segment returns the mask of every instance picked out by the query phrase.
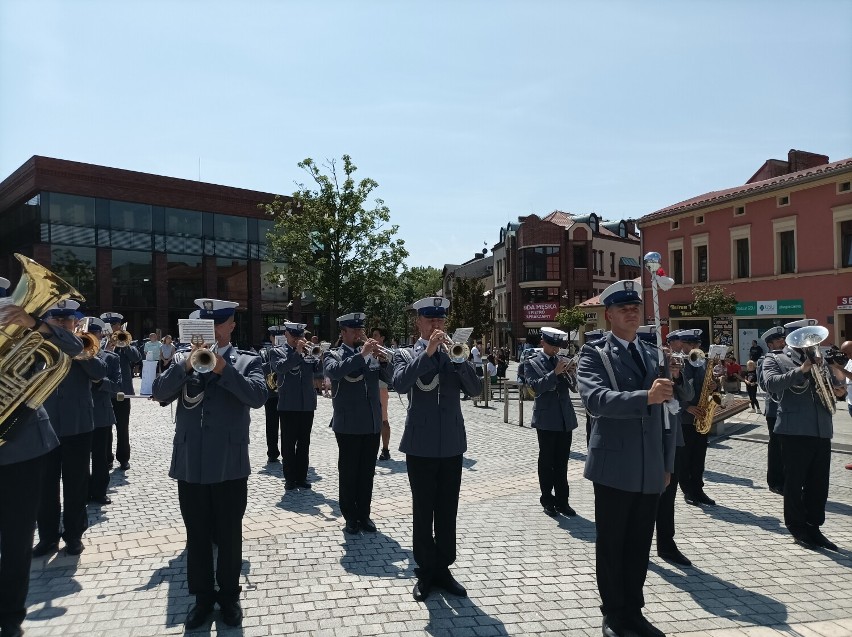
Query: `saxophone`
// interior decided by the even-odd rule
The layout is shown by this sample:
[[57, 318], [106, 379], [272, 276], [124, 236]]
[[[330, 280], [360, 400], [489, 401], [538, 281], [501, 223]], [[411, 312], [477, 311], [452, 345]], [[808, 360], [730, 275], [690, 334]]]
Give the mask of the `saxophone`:
[[[711, 430], [716, 409], [721, 403], [721, 396], [715, 389], [715, 381], [713, 378], [713, 370], [720, 360], [720, 356], [716, 356], [708, 362], [705, 368], [703, 383], [697, 406], [704, 410], [704, 415], [701, 417], [696, 416], [694, 420], [694, 426], [698, 434], [707, 434]], [[692, 350], [689, 355], [691, 361], [693, 358], [693, 354], [697, 350]], [[701, 359], [696, 353], [695, 358]], [[703, 358], [703, 352], [701, 354]]]
[[[70, 369], [71, 359], [36, 331], [17, 325], [0, 326], [0, 446], [4, 445], [11, 430], [39, 407], [57, 387]], [[22, 275], [7, 303], [19, 306], [32, 316], [40, 316], [58, 302], [72, 297], [84, 301], [84, 297], [73, 287], [48, 269], [29, 258], [16, 253], [16, 257], [22, 266]], [[34, 373], [30, 373], [34, 366], [42, 363], [43, 367]]]

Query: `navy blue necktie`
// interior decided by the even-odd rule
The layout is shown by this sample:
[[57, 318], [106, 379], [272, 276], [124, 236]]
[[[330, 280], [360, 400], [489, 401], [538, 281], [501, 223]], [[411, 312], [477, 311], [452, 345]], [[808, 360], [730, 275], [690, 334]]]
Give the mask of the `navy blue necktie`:
[[643, 377], [646, 375], [647, 371], [642, 357], [638, 351], [634, 342], [630, 342], [628, 346], [628, 350], [629, 350], [633, 359], [641, 373]]

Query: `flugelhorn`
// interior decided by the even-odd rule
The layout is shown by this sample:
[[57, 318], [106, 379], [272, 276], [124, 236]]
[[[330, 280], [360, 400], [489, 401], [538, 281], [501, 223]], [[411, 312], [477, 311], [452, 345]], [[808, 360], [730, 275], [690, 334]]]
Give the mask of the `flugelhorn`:
[[828, 337], [829, 333], [827, 329], [821, 326], [816, 325], [803, 327], [792, 331], [785, 339], [786, 344], [793, 348], [801, 349], [812, 365], [810, 372], [820, 401], [827, 410], [832, 414], [836, 413], [835, 399], [822, 372], [823, 368], [821, 360], [822, 356], [818, 345]]

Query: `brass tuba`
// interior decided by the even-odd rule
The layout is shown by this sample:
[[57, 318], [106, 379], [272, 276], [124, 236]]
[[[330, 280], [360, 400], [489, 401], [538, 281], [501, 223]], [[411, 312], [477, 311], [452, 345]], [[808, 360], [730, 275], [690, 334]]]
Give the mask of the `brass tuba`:
[[[20, 325], [8, 325], [0, 328], [0, 445], [4, 444], [10, 431], [40, 406], [56, 388], [70, 369], [71, 359], [43, 337], [37, 330], [30, 330]], [[10, 298], [10, 303], [20, 307], [33, 316], [42, 316], [50, 307], [63, 300], [73, 297], [81, 301], [86, 300], [76, 289], [48, 269], [29, 258], [16, 253], [16, 257], [22, 265], [22, 275]], [[42, 361], [45, 366], [30, 375], [32, 368]]]

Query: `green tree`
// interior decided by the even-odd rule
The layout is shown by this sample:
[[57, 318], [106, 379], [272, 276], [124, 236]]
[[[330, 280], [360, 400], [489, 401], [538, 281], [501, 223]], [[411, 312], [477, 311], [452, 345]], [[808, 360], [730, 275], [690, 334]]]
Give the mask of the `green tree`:
[[453, 285], [452, 302], [450, 306], [447, 327], [447, 332], [452, 333], [459, 327], [473, 327], [473, 339], [478, 339], [490, 333], [493, 323], [491, 300], [491, 295], [486, 297], [483, 282], [479, 279], [454, 278]]
[[410, 269], [406, 268], [386, 286], [382, 295], [364, 307], [370, 318], [370, 326], [383, 324], [400, 343], [405, 342], [409, 336], [414, 335], [414, 314], [409, 310], [411, 303], [424, 297], [434, 295], [440, 290], [442, 282], [442, 270], [429, 266], [423, 267], [417, 266]]
[[372, 207], [365, 207], [371, 194], [379, 185], [369, 177], [356, 182], [353, 176], [357, 169], [349, 155], [342, 155], [342, 174], [335, 160], [328, 160], [321, 168], [309, 157], [298, 164], [314, 182], [311, 188], [299, 182], [291, 200], [278, 197], [270, 204], [261, 204], [260, 208], [275, 219], [275, 225], [268, 235], [268, 262], [285, 265], [273, 268], [268, 277], [273, 284], [284, 281], [294, 295], [307, 291], [313, 296], [318, 307], [327, 311], [331, 326], [342, 311], [362, 309], [382, 298], [387, 292], [389, 281], [393, 283], [408, 254], [402, 239], [395, 238], [399, 226], [389, 225], [390, 211], [381, 199], [375, 198]]
[[557, 314], [555, 318], [561, 329], [569, 333], [586, 324], [585, 315], [581, 308], [575, 306], [570, 308], [562, 307]]
[[714, 317], [732, 314], [735, 312], [737, 303], [735, 296], [727, 293], [724, 287], [720, 285], [711, 285], [707, 285], [697, 286], [693, 288], [694, 301], [693, 306], [696, 311], [698, 316], [707, 316], [711, 318], [711, 324]]

